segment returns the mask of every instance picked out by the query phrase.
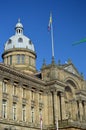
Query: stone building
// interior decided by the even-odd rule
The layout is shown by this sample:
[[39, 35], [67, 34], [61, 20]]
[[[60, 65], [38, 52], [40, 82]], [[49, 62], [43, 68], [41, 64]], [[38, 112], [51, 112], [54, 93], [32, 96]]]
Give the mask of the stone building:
[[77, 70], [73, 64], [70, 60], [65, 64], [59, 64], [61, 63], [56, 64], [52, 58], [52, 63], [48, 65], [44, 62], [41, 68], [41, 70], [39, 73], [36, 69], [36, 54], [35, 50], [34, 45], [30, 39], [26, 37], [23, 33], [23, 29], [24, 29], [22, 24], [19, 20], [15, 28], [15, 35], [9, 38], [5, 44], [4, 51], [2, 55], [3, 61], [3, 63], [0, 63], [0, 130], [52, 130], [56, 130], [57, 128], [56, 127], [58, 123], [59, 130], [86, 130], [86, 82], [83, 77]]

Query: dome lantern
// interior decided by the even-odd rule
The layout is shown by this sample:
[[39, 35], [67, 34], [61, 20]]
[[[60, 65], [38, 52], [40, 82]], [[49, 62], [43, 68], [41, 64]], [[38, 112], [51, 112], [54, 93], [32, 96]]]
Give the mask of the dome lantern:
[[23, 26], [21, 22], [20, 23], [20, 19], [18, 19], [18, 22], [15, 27], [16, 33], [17, 34], [23, 34]]

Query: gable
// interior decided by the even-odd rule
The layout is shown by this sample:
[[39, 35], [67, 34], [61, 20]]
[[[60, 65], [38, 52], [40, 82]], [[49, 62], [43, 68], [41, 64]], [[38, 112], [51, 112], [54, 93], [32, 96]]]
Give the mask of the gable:
[[64, 69], [69, 72], [76, 75], [80, 76], [79, 72], [77, 70], [74, 66], [75, 65], [72, 64], [65, 66]]

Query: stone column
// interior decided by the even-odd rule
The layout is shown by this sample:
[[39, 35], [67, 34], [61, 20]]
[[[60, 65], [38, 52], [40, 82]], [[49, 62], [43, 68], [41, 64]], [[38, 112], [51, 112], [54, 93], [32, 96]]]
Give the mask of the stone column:
[[84, 112], [83, 117], [84, 115], [84, 120], [86, 120], [86, 101], [84, 101]]
[[65, 112], [66, 114], [65, 109], [65, 104], [64, 97], [64, 93], [60, 93], [61, 99], [61, 108], [62, 116], [62, 120], [66, 119], [66, 115]]
[[79, 105], [80, 117], [80, 121], [82, 121], [83, 113], [82, 101], [79, 101]]
[[58, 117], [58, 109], [57, 96], [57, 92], [54, 92], [54, 121], [56, 121]]
[[60, 110], [61, 112], [60, 107], [60, 95], [58, 93], [57, 98], [57, 102], [58, 114], [58, 120], [62, 120], [61, 119], [60, 112], [61, 114]]

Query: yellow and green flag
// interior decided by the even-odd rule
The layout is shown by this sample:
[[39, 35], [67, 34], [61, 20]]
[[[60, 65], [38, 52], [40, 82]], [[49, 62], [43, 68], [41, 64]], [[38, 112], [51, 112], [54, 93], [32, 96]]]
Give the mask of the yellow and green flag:
[[50, 17], [48, 27], [49, 32], [51, 30], [52, 18], [52, 14], [50, 12]]

